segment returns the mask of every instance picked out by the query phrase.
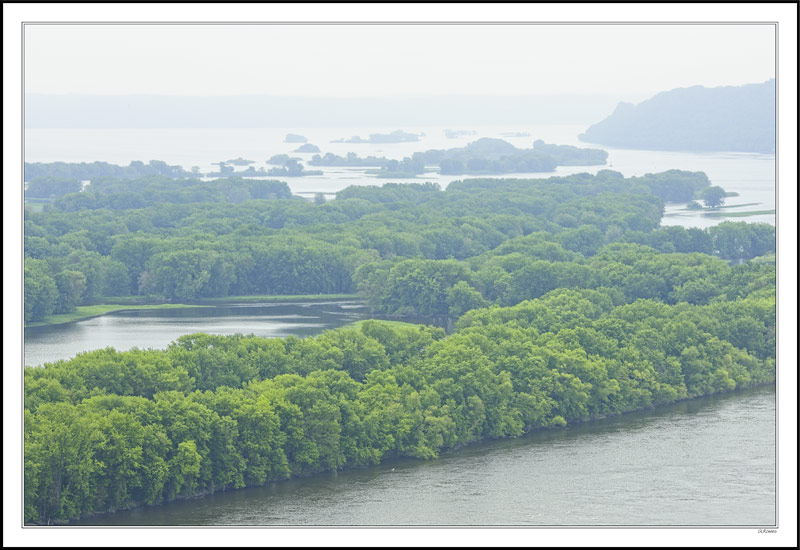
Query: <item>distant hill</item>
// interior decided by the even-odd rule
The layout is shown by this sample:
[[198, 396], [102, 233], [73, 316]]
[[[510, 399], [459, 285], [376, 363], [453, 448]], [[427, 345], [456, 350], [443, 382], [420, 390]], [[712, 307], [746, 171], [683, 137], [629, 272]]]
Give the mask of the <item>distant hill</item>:
[[578, 137], [581, 141], [624, 148], [659, 150], [748, 152], [771, 153], [775, 152], [775, 79], [759, 84], [708, 88], [697, 86], [662, 92], [637, 105], [621, 102], [609, 117], [590, 127]]

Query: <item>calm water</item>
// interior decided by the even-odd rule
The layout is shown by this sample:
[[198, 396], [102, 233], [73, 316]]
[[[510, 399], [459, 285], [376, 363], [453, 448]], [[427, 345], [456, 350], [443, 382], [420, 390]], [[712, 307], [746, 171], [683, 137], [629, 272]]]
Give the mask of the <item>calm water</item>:
[[[775, 155], [740, 153], [711, 153], [705, 154], [617, 149], [578, 142], [577, 137], [592, 121], [584, 125], [450, 128], [454, 130], [475, 130], [476, 134], [447, 139], [443, 127], [404, 127], [404, 131], [426, 134], [417, 142], [390, 144], [363, 144], [331, 143], [336, 139], [390, 132], [398, 128], [282, 128], [243, 129], [28, 129], [25, 133], [25, 159], [29, 162], [92, 162], [97, 160], [126, 165], [133, 160], [162, 160], [189, 169], [196, 165], [204, 172], [218, 169], [212, 163], [241, 157], [255, 161], [254, 167], [268, 167], [265, 160], [277, 153], [289, 153], [308, 161], [313, 153], [291, 153], [300, 144], [283, 142], [285, 135], [290, 132], [302, 134], [321, 149], [321, 154], [329, 152], [342, 155], [352, 151], [361, 156], [373, 155], [401, 159], [417, 151], [461, 147], [481, 137], [502, 138], [519, 147], [530, 148], [534, 140], [541, 139], [549, 143], [604, 148], [609, 154], [607, 166], [583, 167], [559, 167], [554, 173], [536, 174], [508, 174], [501, 176], [530, 178], [560, 176], [609, 168], [621, 172], [627, 177], [674, 169], [706, 172], [713, 184], [738, 193], [739, 197], [727, 198], [726, 205], [751, 205], [725, 210], [744, 212], [775, 209]], [[307, 166], [323, 170], [324, 175], [285, 179], [295, 194], [310, 196], [321, 192], [332, 198], [337, 191], [351, 185], [381, 185], [387, 181], [364, 174], [364, 169]], [[709, 217], [693, 212], [681, 212], [686, 204], [668, 205], [663, 225], [681, 225], [687, 227], [708, 227], [720, 223], [725, 218]], [[443, 189], [451, 182], [469, 176], [442, 176], [433, 172], [411, 179], [391, 179], [400, 182], [438, 182]], [[776, 223], [773, 213], [731, 219], [752, 222]], [[529, 132], [530, 136], [510, 137], [502, 134]]]
[[[769, 525], [775, 522], [775, 393], [771, 387], [689, 402], [513, 440], [489, 442], [454, 451], [432, 461], [402, 460], [367, 469], [325, 474], [191, 500], [79, 521], [76, 525]], [[255, 161], [258, 169], [272, 154], [289, 153], [299, 145], [282, 143], [287, 132], [303, 134], [324, 153], [374, 155], [400, 159], [426, 149], [460, 147], [480, 137], [500, 137], [519, 147], [530, 147], [534, 140], [587, 147], [576, 139], [587, 126], [475, 127], [477, 135], [446, 139], [442, 128], [407, 127], [402, 130], [426, 134], [419, 142], [394, 144], [331, 144], [334, 139], [389, 132], [398, 128], [176, 129], [64, 130], [28, 129], [25, 138], [26, 162], [91, 162], [97, 160], [126, 165], [132, 160], [157, 160], [210, 172], [212, 163], [241, 156]], [[357, 303], [279, 304], [204, 309], [125, 312], [56, 327], [25, 330], [25, 364], [37, 365], [96, 348], [163, 348], [182, 334], [202, 331], [219, 334], [248, 333], [269, 337], [310, 336], [367, 316]], [[714, 184], [741, 195], [726, 201], [728, 205], [757, 203], [737, 210], [775, 210], [775, 155], [743, 154], [701, 154], [604, 148], [610, 153], [608, 167], [560, 167], [555, 173], [517, 175], [527, 178], [614, 169], [628, 177], [672, 169], [703, 170]], [[348, 185], [380, 185], [386, 182], [366, 175], [363, 169], [323, 168], [325, 175], [286, 179], [295, 194], [325, 193], [330, 197]], [[707, 228], [725, 220], [680, 211], [686, 205], [668, 205], [662, 224]], [[444, 188], [456, 178], [431, 173], [415, 179], [391, 181], [436, 181]], [[731, 219], [775, 224], [775, 214]], [[505, 132], [530, 132], [530, 137], [505, 137]], [[313, 155], [298, 153], [306, 161]]]
[[133, 348], [163, 348], [182, 335], [198, 332], [227, 335], [238, 333], [251, 334], [262, 337], [311, 336], [367, 317], [364, 307], [360, 302], [330, 302], [324, 303], [259, 304], [166, 310], [147, 310], [119, 312], [63, 325], [29, 328], [24, 331], [24, 365], [37, 365], [71, 357], [80, 352], [111, 346], [120, 351]]
[[672, 525], [767, 526], [775, 524], [775, 387], [768, 386], [721, 396], [703, 398], [559, 430], [534, 433], [519, 439], [481, 443], [444, 454], [437, 461], [397, 460], [366, 469], [330, 473], [253, 488], [218, 493], [202, 498], [85, 519], [74, 525], [252, 525], [389, 525], [533, 525]]

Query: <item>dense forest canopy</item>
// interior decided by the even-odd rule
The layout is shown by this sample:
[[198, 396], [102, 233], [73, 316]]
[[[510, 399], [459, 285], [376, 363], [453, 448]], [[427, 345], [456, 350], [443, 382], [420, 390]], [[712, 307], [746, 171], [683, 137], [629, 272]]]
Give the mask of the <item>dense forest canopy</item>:
[[25, 211], [25, 322], [86, 303], [133, 295], [180, 301], [248, 294], [359, 293], [373, 311], [394, 314], [447, 315], [458, 320], [451, 335], [432, 327], [367, 321], [306, 339], [196, 334], [181, 337], [165, 350], [94, 351], [25, 371], [25, 521], [46, 523], [80, 516], [353, 466], [365, 466], [398, 456], [433, 458], [443, 451], [481, 439], [519, 436], [529, 432], [775, 380], [775, 226], [728, 221], [706, 230], [660, 226], [666, 200], [687, 200], [711, 186], [705, 173], [674, 171], [629, 178], [608, 169], [597, 173], [540, 179], [469, 179], [453, 182], [444, 190], [430, 183], [348, 187], [329, 202], [294, 198], [285, 182], [229, 178], [206, 182], [155, 175], [133, 179], [97, 177], [84, 192], [64, 194], [40, 212]]
[[[539, 286], [502, 288], [508, 278], [522, 277], [530, 262], [548, 262], [548, 285], [592, 288], [611, 284], [590, 265], [602, 247], [615, 243], [636, 243], [679, 261], [687, 252], [734, 261], [775, 253], [774, 226], [730, 221], [709, 229], [659, 228], [664, 198], [694, 193], [710, 184], [705, 174], [675, 171], [630, 178], [606, 169], [594, 176], [586, 174], [537, 180], [472, 179], [454, 182], [443, 192], [434, 184], [355, 186], [340, 191], [336, 200], [318, 204], [293, 197], [285, 182], [229, 178], [205, 182], [154, 177], [136, 180], [99, 179], [85, 191], [59, 197], [45, 212], [25, 212], [26, 296], [26, 322], [102, 297], [138, 295], [184, 300], [252, 294], [361, 293], [376, 311], [427, 314], [449, 313], [445, 295], [458, 283], [469, 284], [485, 301], [506, 304], [540, 295]], [[429, 275], [430, 292], [399, 299], [392, 289], [396, 277], [411, 264], [438, 272], [448, 261], [457, 266], [451, 275]], [[675, 289], [670, 277], [660, 287], [638, 297], [666, 299]], [[523, 254], [526, 260], [502, 263], [497, 257]], [[85, 284], [55, 284], [58, 278], [80, 279], [85, 277]], [[584, 269], [593, 272], [593, 278], [575, 279]]]
[[166, 350], [94, 351], [38, 368], [25, 368], [25, 520], [46, 523], [96, 511], [108, 511], [329, 470], [374, 464], [391, 457], [434, 458], [445, 450], [484, 438], [516, 437], [536, 428], [546, 428], [771, 381], [775, 378], [775, 288], [768, 283], [733, 299], [697, 305], [640, 299], [628, 304], [613, 290], [556, 290], [509, 308], [474, 309], [461, 317], [456, 332], [446, 337], [441, 329], [369, 321], [304, 340], [194, 334], [181, 337]]
[[707, 88], [696, 86], [663, 92], [635, 106], [629, 103], [620, 103], [609, 117], [591, 126], [579, 137], [582, 141], [624, 148], [691, 151], [725, 151], [775, 153], [776, 105], [775, 79], [759, 84]]
[[24, 181], [29, 182], [48, 179], [65, 180], [94, 180], [98, 178], [107, 177], [122, 179], [132, 179], [150, 176], [165, 176], [177, 178], [190, 177], [194, 174], [184, 171], [179, 165], [169, 165], [163, 161], [151, 160], [146, 164], [141, 161], [133, 161], [127, 166], [118, 166], [104, 162], [80, 163], [53, 162], [49, 163], [24, 163]]

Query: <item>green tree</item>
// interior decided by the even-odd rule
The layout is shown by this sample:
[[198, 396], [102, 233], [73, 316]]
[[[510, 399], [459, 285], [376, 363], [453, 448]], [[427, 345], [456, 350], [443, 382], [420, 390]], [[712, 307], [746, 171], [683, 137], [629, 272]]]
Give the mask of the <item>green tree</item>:
[[457, 317], [470, 310], [485, 307], [489, 304], [483, 298], [480, 293], [471, 286], [465, 281], [460, 281], [446, 291], [446, 298], [449, 309], [449, 315]]
[[55, 313], [62, 313], [74, 311], [75, 307], [79, 302], [86, 287], [86, 278], [84, 274], [79, 271], [65, 270], [55, 275], [54, 279], [58, 290], [58, 298], [54, 310]]
[[702, 191], [701, 196], [707, 206], [713, 208], [721, 206], [724, 202], [726, 194], [725, 190], [718, 186], [712, 186], [706, 188]]
[[24, 272], [24, 316], [25, 322], [38, 320], [52, 313], [56, 306], [59, 295], [56, 283], [48, 273], [45, 261], [28, 259], [25, 263]]

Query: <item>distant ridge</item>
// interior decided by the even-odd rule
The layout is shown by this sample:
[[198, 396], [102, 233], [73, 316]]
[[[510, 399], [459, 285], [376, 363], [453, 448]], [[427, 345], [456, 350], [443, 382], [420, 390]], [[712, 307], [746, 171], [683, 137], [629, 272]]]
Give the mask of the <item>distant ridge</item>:
[[621, 148], [684, 151], [717, 151], [775, 153], [775, 80], [771, 79], [763, 83], [709, 88], [697, 86], [662, 92], [637, 105], [621, 102], [609, 117], [591, 126], [578, 138], [582, 141]]

